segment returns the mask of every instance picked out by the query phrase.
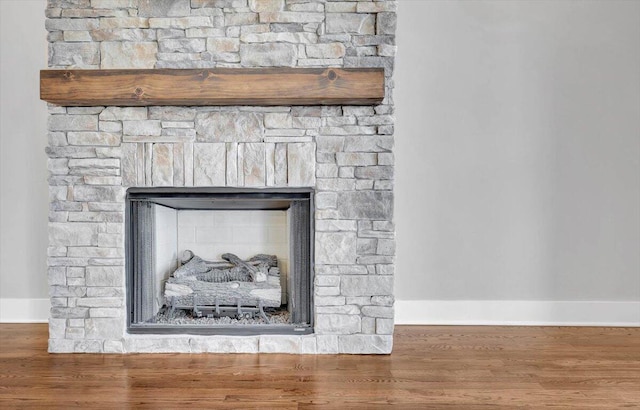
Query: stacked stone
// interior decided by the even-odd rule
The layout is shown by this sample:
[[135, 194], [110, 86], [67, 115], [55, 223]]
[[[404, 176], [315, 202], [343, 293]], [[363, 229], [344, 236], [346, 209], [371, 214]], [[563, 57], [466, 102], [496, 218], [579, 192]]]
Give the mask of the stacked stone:
[[[50, 352], [219, 351], [317, 353], [385, 353], [391, 351], [393, 327], [393, 283], [395, 247], [393, 217], [393, 103], [391, 98], [396, 1], [252, 0], [49, 0], [46, 25], [49, 32], [51, 68], [186, 68], [287, 66], [306, 67], [385, 67], [387, 97], [378, 106], [183, 107], [49, 107], [49, 160], [50, 180], [49, 279], [51, 291]], [[314, 335], [298, 336], [267, 335], [243, 338], [219, 336], [134, 336], [125, 334], [124, 243], [124, 199], [126, 188], [137, 186], [315, 187], [315, 228]]]

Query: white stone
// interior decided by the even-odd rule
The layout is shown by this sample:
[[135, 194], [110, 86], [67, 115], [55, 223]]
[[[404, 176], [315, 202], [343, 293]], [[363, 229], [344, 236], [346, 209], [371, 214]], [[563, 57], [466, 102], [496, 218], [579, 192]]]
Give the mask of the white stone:
[[251, 187], [262, 187], [266, 185], [265, 149], [265, 143], [248, 143], [244, 144], [243, 159], [243, 166], [244, 186]]
[[173, 338], [169, 337], [155, 338], [139, 338], [126, 338], [124, 341], [124, 348], [127, 353], [191, 353], [190, 343], [190, 339], [185, 337], [177, 337]]
[[122, 337], [124, 330], [124, 322], [123, 318], [91, 318], [85, 320], [86, 339], [118, 339]]
[[387, 354], [391, 353], [393, 345], [393, 339], [391, 335], [338, 335], [338, 349], [339, 353], [356, 354]]
[[295, 66], [297, 58], [297, 49], [294, 44], [282, 43], [256, 43], [252, 44], [241, 44], [240, 49], [240, 57], [242, 66], [251, 67], [277, 67], [282, 66], [291, 67]]
[[123, 122], [123, 135], [140, 136], [160, 136], [162, 131], [161, 122], [158, 120], [128, 120]]
[[172, 144], [153, 144], [152, 169], [152, 182], [153, 186], [172, 186], [173, 184], [174, 165], [173, 156], [173, 148]]
[[50, 115], [48, 119], [48, 127], [49, 131], [97, 131], [98, 127], [98, 117], [95, 115]]
[[194, 146], [194, 186], [225, 186], [226, 176], [226, 145], [223, 143], [196, 143]]
[[360, 332], [361, 328], [361, 319], [359, 315], [322, 314], [317, 314], [314, 329], [319, 334], [352, 334]]
[[124, 268], [121, 266], [87, 266], [86, 271], [86, 280], [87, 286], [120, 286], [124, 285]]
[[99, 225], [91, 223], [65, 223], [51, 222], [49, 225], [49, 243], [59, 246], [93, 246], [97, 245]]
[[196, 117], [196, 124], [197, 140], [200, 142], [257, 142], [262, 140], [262, 120], [261, 115], [255, 113], [237, 112], [199, 112]]
[[239, 337], [233, 336], [212, 336], [204, 338], [192, 338], [190, 342], [192, 353], [258, 353], [259, 340], [258, 336]]
[[356, 234], [351, 232], [345, 233], [323, 232], [316, 232], [316, 251], [315, 260], [316, 264], [354, 264], [356, 260]]
[[320, 23], [324, 21], [325, 17], [324, 13], [293, 12], [288, 12], [260, 12], [260, 22], [263, 23]]
[[316, 339], [317, 351], [318, 354], [337, 354], [339, 350], [339, 343], [337, 335], [316, 335]]
[[326, 20], [326, 33], [333, 33], [366, 34], [375, 34], [375, 15], [371, 14], [339, 13], [328, 13]]
[[280, 353], [299, 354], [301, 353], [302, 343], [300, 336], [284, 335], [259, 335], [259, 353]]
[[314, 186], [316, 181], [315, 174], [315, 163], [316, 147], [315, 143], [293, 143], [287, 145], [287, 154], [288, 182], [288, 186]]
[[309, 58], [329, 59], [342, 58], [345, 54], [345, 46], [341, 43], [327, 43], [323, 44], [308, 44], [306, 47], [306, 53]]
[[156, 61], [156, 54], [158, 51], [158, 46], [156, 42], [103, 42], [100, 44], [101, 64], [101, 69], [129, 68], [154, 68]]
[[364, 296], [385, 295], [389, 295], [393, 293], [393, 277], [388, 275], [348, 275], [341, 278], [341, 294], [345, 296]]
[[132, 120], [143, 120], [147, 119], [147, 107], [117, 107], [111, 106], [106, 108], [100, 113], [99, 118], [102, 121], [109, 121]]

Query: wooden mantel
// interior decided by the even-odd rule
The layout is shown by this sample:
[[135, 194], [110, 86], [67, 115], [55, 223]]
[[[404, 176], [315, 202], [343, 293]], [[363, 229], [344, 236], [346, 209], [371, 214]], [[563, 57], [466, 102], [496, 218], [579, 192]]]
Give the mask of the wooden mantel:
[[50, 103], [65, 106], [140, 106], [161, 105], [194, 106], [217, 105], [368, 105], [380, 103], [384, 97], [384, 72], [381, 68], [222, 68], [218, 69], [123, 69], [101, 70], [41, 70], [40, 75], [40, 98]]

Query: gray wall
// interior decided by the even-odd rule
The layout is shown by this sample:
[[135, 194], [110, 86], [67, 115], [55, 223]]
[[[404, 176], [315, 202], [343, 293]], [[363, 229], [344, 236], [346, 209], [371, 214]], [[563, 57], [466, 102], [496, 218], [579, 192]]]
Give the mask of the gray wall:
[[[444, 2], [400, 0], [397, 69], [395, 74], [397, 111], [397, 226], [398, 234], [397, 299], [427, 299], [639, 300], [640, 294], [640, 2]], [[1, 160], [0, 189], [0, 298], [46, 298], [47, 185], [46, 180], [46, 105], [38, 99], [38, 69], [46, 67], [45, 1], [4, 1], [0, 1], [0, 93]]]
[[1, 0], [0, 6], [0, 298], [46, 298], [48, 290], [46, 268], [48, 204], [47, 159], [44, 151], [47, 139], [46, 119], [47, 115], [46, 103], [39, 100], [39, 70], [47, 67], [47, 46], [44, 19], [45, 0], [31, 1], [9, 1]]
[[398, 239], [396, 297], [402, 300], [432, 299], [451, 300], [640, 300], [640, 2], [626, 1], [577, 2], [501, 1], [495, 2], [401, 1], [399, 6], [396, 104], [397, 178], [396, 215]]

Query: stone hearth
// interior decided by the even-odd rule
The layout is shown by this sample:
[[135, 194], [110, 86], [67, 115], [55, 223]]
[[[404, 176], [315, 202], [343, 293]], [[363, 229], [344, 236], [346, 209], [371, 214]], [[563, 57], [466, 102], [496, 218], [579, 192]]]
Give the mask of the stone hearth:
[[[50, 0], [46, 11], [50, 68], [200, 68], [233, 67], [385, 67], [386, 98], [377, 106], [177, 107], [49, 107], [49, 130], [50, 210], [48, 264], [51, 304], [49, 352], [201, 352], [390, 353], [392, 346], [393, 324], [393, 283], [395, 247], [393, 217], [393, 129], [392, 74], [395, 50], [396, 1], [261, 0]], [[129, 334], [126, 330], [125, 249], [124, 236], [125, 193], [129, 187], [231, 187], [264, 188], [308, 187], [315, 190], [315, 258], [313, 292], [313, 335], [214, 336]]]

